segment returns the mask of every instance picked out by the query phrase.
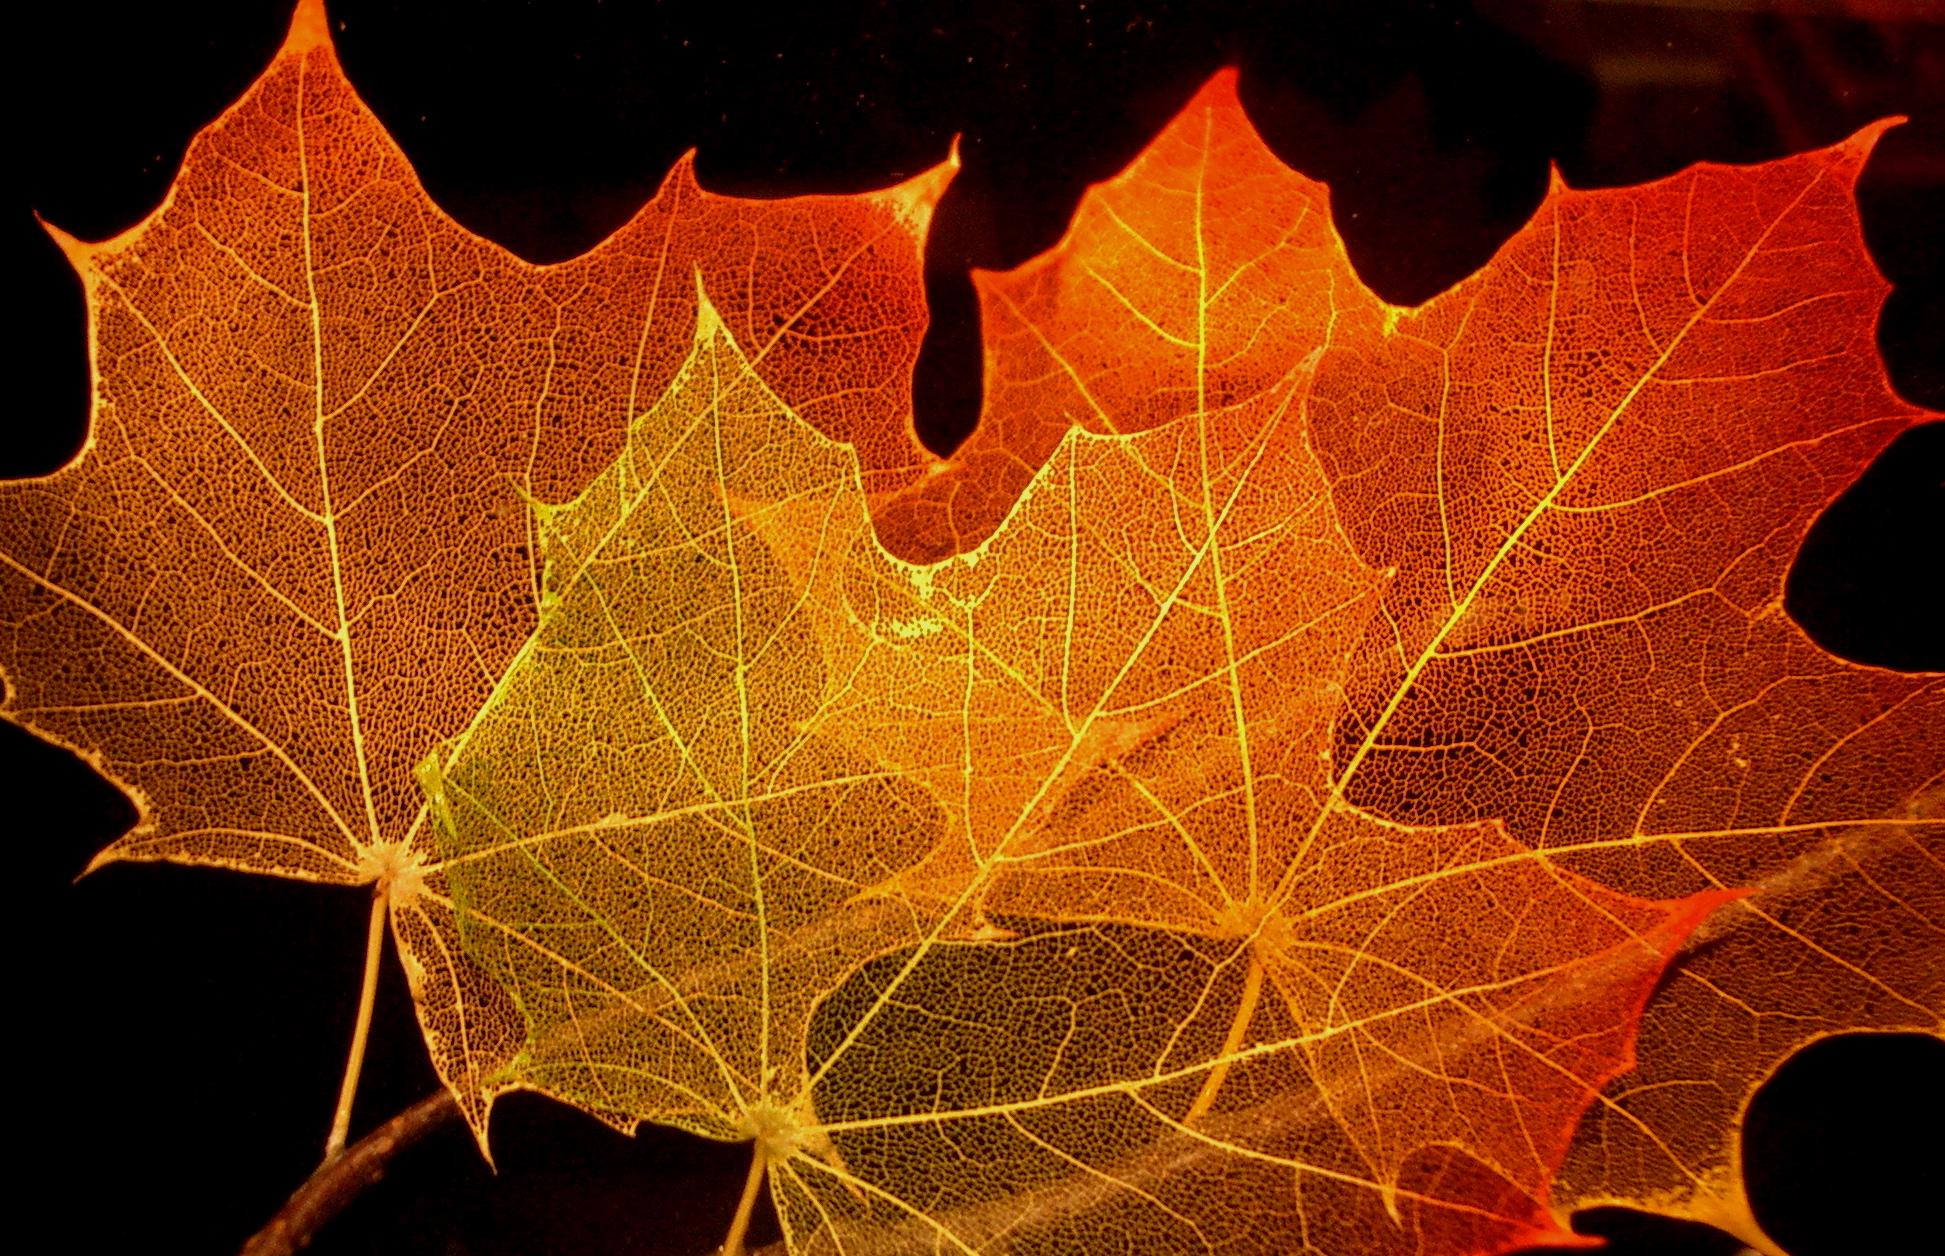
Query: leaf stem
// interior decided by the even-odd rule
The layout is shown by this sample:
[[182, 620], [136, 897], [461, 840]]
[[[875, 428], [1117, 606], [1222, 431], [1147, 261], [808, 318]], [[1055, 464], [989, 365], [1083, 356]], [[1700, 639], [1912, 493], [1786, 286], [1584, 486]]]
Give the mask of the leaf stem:
[[243, 1245], [240, 1256], [291, 1256], [309, 1243], [316, 1232], [380, 1178], [394, 1156], [460, 1113], [452, 1094], [443, 1087], [374, 1129], [339, 1156], [321, 1165], [269, 1222]]
[[755, 1204], [765, 1179], [769, 1157], [763, 1139], [753, 1139], [753, 1160], [730, 1228], [719, 1256], [744, 1256], [746, 1236], [753, 1216]]
[[380, 881], [373, 895], [357, 1016], [333, 1122], [325, 1147], [324, 1160], [327, 1164], [343, 1153], [347, 1141], [355, 1097], [368, 1043], [389, 902], [389, 881]]
[[1252, 943], [1250, 959], [1235, 1016], [1220, 1050], [1218, 1063], [1211, 1070], [1184, 1119], [1184, 1124], [1193, 1123], [1210, 1110], [1233, 1064], [1231, 1057], [1240, 1049], [1259, 1004], [1264, 980], [1264, 967], [1257, 947]]

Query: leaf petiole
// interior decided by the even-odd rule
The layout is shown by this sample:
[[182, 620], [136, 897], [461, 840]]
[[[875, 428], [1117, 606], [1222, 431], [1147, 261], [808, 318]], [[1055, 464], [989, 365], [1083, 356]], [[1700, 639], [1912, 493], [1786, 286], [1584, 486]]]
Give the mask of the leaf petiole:
[[1234, 1019], [1218, 1054], [1218, 1062], [1211, 1070], [1184, 1119], [1185, 1123], [1193, 1123], [1210, 1110], [1230, 1070], [1234, 1054], [1239, 1051], [1258, 1007], [1264, 981], [1264, 968], [1260, 954], [1252, 942], [1250, 958]]
[[324, 1163], [330, 1163], [343, 1153], [348, 1136], [353, 1106], [368, 1042], [389, 903], [390, 879], [381, 879], [375, 886], [368, 929], [361, 988], [354, 1030], [332, 1126], [325, 1146]]
[[764, 1138], [753, 1139], [753, 1156], [751, 1166], [734, 1216], [728, 1234], [720, 1251], [720, 1256], [743, 1256], [745, 1249], [745, 1239], [753, 1216], [755, 1204], [764, 1181], [770, 1156]]

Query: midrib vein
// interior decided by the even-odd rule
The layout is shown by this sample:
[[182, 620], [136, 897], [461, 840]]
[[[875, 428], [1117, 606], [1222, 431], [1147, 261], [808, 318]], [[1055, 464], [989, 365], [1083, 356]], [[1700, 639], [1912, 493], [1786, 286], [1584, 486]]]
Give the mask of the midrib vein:
[[[1206, 542], [1224, 640], [1226, 668], [1242, 783], [1247, 840], [1249, 902], [1256, 902], [1259, 889], [1260, 846], [1256, 787], [1242, 692], [1239, 653], [1223, 564], [1209, 454], [1209, 419], [1207, 401], [1208, 349], [1209, 267], [1203, 218], [1206, 174], [1213, 124], [1212, 114], [1205, 111], [1202, 145], [1196, 173], [1193, 203], [1193, 236], [1195, 241], [1197, 290], [1196, 369], [1197, 426]], [[1226, 885], [1219, 881], [1217, 887], [1226, 900], [1232, 896]]]
[[1295, 876], [1329, 817], [1343, 806], [1352, 780], [1427, 667], [1436, 658], [1448, 637], [1467, 617], [1475, 601], [1533, 526], [1553, 508], [1555, 502], [1604, 442], [1611, 431], [1721, 296], [1735, 285], [1779, 224], [1791, 215], [1823, 177], [1818, 172], [1774, 218], [1708, 300], [1702, 302], [1621, 399], [1572, 462], [1504, 540], [1461, 599], [1420, 652], [1332, 786], [1303, 841], [1288, 864], [1271, 899], [1278, 906], [1295, 884]]
[[312, 194], [305, 127], [307, 66], [299, 61], [295, 124], [300, 171], [301, 213], [300, 233], [311, 322], [314, 414], [313, 434], [322, 506], [321, 520], [325, 528], [337, 623], [336, 632], [355, 760], [372, 846], [381, 844], [358, 698], [341, 559], [325, 443], [324, 373], [321, 310], [317, 290], [312, 224]]

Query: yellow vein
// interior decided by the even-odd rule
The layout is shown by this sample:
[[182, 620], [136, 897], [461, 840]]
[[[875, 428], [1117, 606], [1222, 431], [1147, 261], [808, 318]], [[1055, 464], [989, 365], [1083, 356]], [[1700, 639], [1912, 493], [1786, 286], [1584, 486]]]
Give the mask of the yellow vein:
[[381, 839], [359, 706], [339, 542], [333, 510], [328, 459], [325, 444], [325, 387], [322, 315], [317, 289], [312, 224], [312, 183], [309, 175], [305, 122], [306, 62], [299, 60], [295, 120], [301, 191], [300, 235], [310, 312], [314, 411], [313, 433], [328, 554], [338, 627], [337, 635], [353, 750], [371, 842], [377, 844]]

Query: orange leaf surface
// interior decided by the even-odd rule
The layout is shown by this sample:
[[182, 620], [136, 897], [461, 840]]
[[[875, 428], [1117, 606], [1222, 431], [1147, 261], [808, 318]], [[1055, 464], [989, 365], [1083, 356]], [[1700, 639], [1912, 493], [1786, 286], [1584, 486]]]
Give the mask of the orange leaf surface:
[[1563, 1204], [1627, 1203], [1716, 1223], [1762, 1246], [1743, 1195], [1736, 1134], [1753, 1089], [1796, 1047], [1837, 1030], [1945, 1028], [1945, 890], [1939, 786], [1945, 760], [1945, 678], [1853, 665], [1824, 652], [1783, 612], [1784, 575], [1808, 526], [1894, 436], [1926, 415], [1893, 395], [1874, 345], [1875, 316], [1886, 289], [1864, 249], [1852, 190], [1881, 123], [1832, 148], [1747, 168], [1703, 165], [1644, 188], [1580, 193], [1556, 184], [1532, 222], [1479, 274], [1416, 311], [1352, 313], [1311, 397], [1316, 448], [1361, 555], [1396, 568], [1379, 629], [1360, 648], [1334, 750], [1348, 800], [1405, 823], [1499, 817], [1515, 839], [1614, 889], [1663, 898], [1735, 887], [1747, 893], [1708, 925], [1648, 1010], [1636, 1069], [1603, 1093], [1555, 1195]]
[[1940, 1028], [1940, 679], [1852, 666], [1821, 652], [1780, 612], [1784, 568], [1810, 521], [1917, 412], [1890, 394], [1870, 340], [1882, 288], [1859, 239], [1850, 188], [1877, 128], [1835, 148], [1744, 170], [1706, 166], [1637, 190], [1551, 192], [1534, 220], [1478, 275], [1416, 310], [1387, 307], [1359, 284], [1329, 226], [1324, 192], [1264, 150], [1221, 74], [1123, 175], [1091, 192], [1061, 245], [1013, 274], [983, 277], [989, 409], [967, 449], [901, 489], [803, 423], [791, 394], [705, 300], [689, 365], [582, 498], [538, 511], [549, 576], [542, 626], [473, 725], [424, 769], [470, 952], [514, 993], [528, 1040], [498, 1084], [540, 1087], [625, 1127], [646, 1118], [754, 1143], [794, 1250], [1484, 1251], [1569, 1237], [1560, 1220], [1575, 1204], [1622, 1201], [1713, 1221], [1764, 1247], [1734, 1173], [1739, 1105], [1795, 1045], [1840, 1027]]
[[752, 203], [701, 191], [685, 158], [635, 219], [583, 258], [533, 266], [446, 219], [342, 75], [312, 0], [260, 82], [195, 140], [166, 203], [122, 237], [64, 245], [88, 293], [96, 409], [83, 453], [54, 475], [0, 486], [0, 713], [83, 756], [135, 799], [138, 825], [96, 860], [164, 859], [375, 888], [373, 948], [390, 922], [435, 1062], [480, 1134], [497, 1092], [536, 1087], [626, 1127], [647, 1119], [753, 1144], [795, 1250], [1173, 1250], [1475, 1253], [1567, 1236], [1568, 1210], [1613, 1201], [1713, 1222], [1768, 1250], [1740, 1188], [1737, 1133], [1748, 1095], [1792, 1050], [1825, 1033], [1945, 1023], [1945, 682], [1834, 659], [1782, 613], [1783, 574], [1811, 520], [1917, 412], [1891, 395], [1870, 339], [1883, 286], [1861, 244], [1851, 187], [1877, 133], [1755, 168], [1700, 167], [1641, 189], [1551, 192], [1535, 217], [1479, 274], [1416, 310], [1381, 303], [1351, 271], [1323, 189], [1260, 143], [1225, 72], [1121, 176], [1091, 191], [1059, 246], [1014, 272], [978, 276], [988, 364], [982, 424], [950, 460], [913, 440], [907, 384], [924, 326], [920, 248], [951, 163], [884, 193]]
[[138, 823], [95, 861], [163, 859], [382, 888], [436, 1063], [462, 1096], [479, 1092], [479, 1071], [516, 1046], [521, 1026], [499, 990], [462, 956], [412, 770], [437, 740], [464, 728], [532, 627], [539, 572], [528, 500], [571, 495], [614, 457], [629, 420], [661, 394], [689, 349], [698, 268], [765, 374], [791, 381], [802, 414], [838, 434], [875, 436], [880, 462], [911, 466], [923, 455], [909, 431], [909, 375], [924, 322], [920, 243], [950, 166], [879, 194], [758, 202], [705, 193], [683, 158], [650, 204], [588, 255], [555, 265], [531, 265], [460, 227], [430, 202], [402, 155], [341, 74], [317, 3], [301, 4], [279, 55], [248, 93], [193, 141], [165, 204], [123, 236], [91, 245], [56, 234], [85, 286], [93, 338], [94, 414], [86, 446], [71, 464], [46, 477], [0, 485], [0, 660], [8, 718], [80, 754], [136, 801]]

